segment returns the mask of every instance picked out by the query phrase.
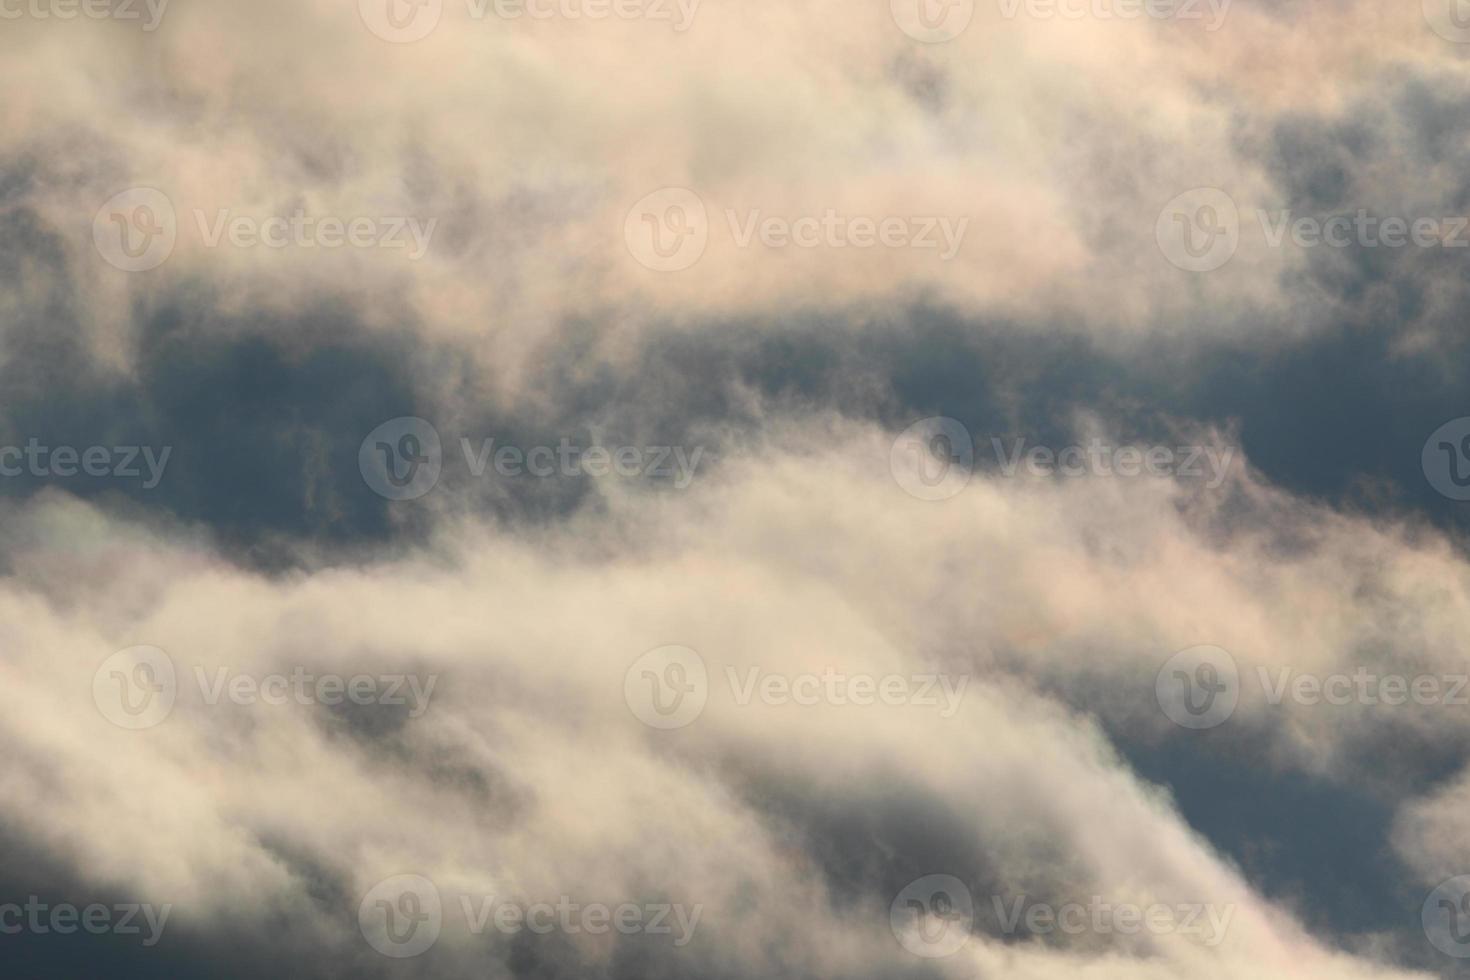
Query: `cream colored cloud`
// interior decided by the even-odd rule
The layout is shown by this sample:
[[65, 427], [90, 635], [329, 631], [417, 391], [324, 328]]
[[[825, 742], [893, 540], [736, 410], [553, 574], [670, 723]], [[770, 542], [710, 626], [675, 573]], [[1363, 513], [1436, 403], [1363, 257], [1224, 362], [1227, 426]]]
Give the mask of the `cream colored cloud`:
[[[717, 476], [684, 493], [639, 493], [605, 485], [607, 513], [584, 512], [554, 529], [513, 531], [455, 519], [424, 554], [267, 578], [229, 567], [200, 542], [145, 533], [62, 496], [43, 498], [11, 514], [13, 577], [0, 595], [11, 709], [0, 722], [10, 748], [0, 805], [7, 823], [94, 882], [177, 907], [177, 921], [199, 928], [265, 929], [282, 912], [337, 957], [375, 956], [308, 883], [325, 875], [349, 906], [381, 879], [407, 872], [429, 876], [449, 905], [441, 951], [460, 970], [499, 975], [504, 941], [465, 931], [457, 896], [620, 902], [656, 895], [703, 908], [697, 941], [679, 953], [762, 975], [778, 968], [839, 976], [882, 964], [890, 976], [921, 968], [891, 933], [884, 882], [862, 869], [925, 859], [880, 831], [882, 853], [845, 852], [850, 881], [813, 848], [833, 820], [918, 820], [961, 829], [933, 839], [940, 871], [967, 877], [982, 910], [999, 900], [1206, 903], [1231, 915], [1218, 944], [1180, 933], [1141, 937], [1109, 931], [1003, 948], [981, 930], [942, 975], [1014, 969], [1019, 975], [1120, 975], [1133, 956], [1161, 975], [1398, 976], [1311, 938], [1288, 910], [1263, 898], [1180, 818], [1166, 794], [1132, 776], [1098, 723], [1188, 738], [1149, 703], [1156, 668], [1172, 650], [1205, 640], [1229, 647], [1243, 663], [1342, 664], [1369, 620], [1353, 612], [1366, 575], [1391, 589], [1462, 567], [1444, 551], [1294, 503], [1242, 473], [1234, 490], [1258, 509], [1251, 526], [1220, 531], [1183, 485], [1164, 479], [1031, 480], [978, 475], [959, 497], [936, 503], [906, 496], [889, 472], [888, 436], [846, 424], [773, 429], [769, 448], [725, 461]], [[362, 717], [316, 705], [208, 703], [195, 678], [292, 672], [436, 676], [431, 701], [417, 718], [376, 710]], [[738, 695], [752, 668], [769, 676], [963, 677], [957, 712], [923, 704], [791, 703]], [[162, 647], [178, 669], [178, 699], [162, 724], [126, 732], [104, 718], [93, 698], [93, 674], [115, 650], [139, 644]], [[708, 669], [707, 703], [696, 719], [671, 731], [646, 726], [625, 699], [625, 674], [644, 653], [669, 643], [695, 649]], [[1331, 766], [1347, 712], [1323, 712], [1277, 740], [1281, 768]], [[1272, 568], [1259, 562], [1284, 513], [1312, 543]], [[1084, 665], [1090, 681], [1080, 714], [1052, 697]], [[1270, 731], [1267, 709], [1244, 704], [1231, 723]], [[582, 935], [571, 942], [590, 962], [611, 954], [609, 942]], [[1339, 633], [1307, 631], [1330, 612], [1344, 618]]]
[[[1253, 210], [1287, 206], [1270, 170], [1269, 132], [1283, 115], [1339, 114], [1409, 60], [1427, 75], [1460, 72], [1457, 52], [1416, 14], [1364, 2], [1305, 12], [1236, 2], [1220, 26], [1168, 20], [1051, 19], [981, 3], [967, 29], [947, 44], [919, 45], [900, 30], [885, 3], [700, 4], [687, 31], [650, 20], [474, 18], [465, 0], [447, 2], [437, 28], [416, 44], [390, 44], [371, 33], [350, 3], [175, 4], [151, 34], [114, 22], [17, 20], [7, 39], [3, 140], [12, 156], [47, 155], [22, 199], [72, 248], [102, 345], [126, 351], [132, 318], [191, 290], [213, 310], [294, 310], [325, 295], [347, 298], [383, 327], [415, 323], [511, 367], [568, 316], [595, 316], [613, 338], [646, 322], [771, 313], [808, 306], [897, 308], [920, 297], [972, 314], [1072, 323], [1101, 337], [1156, 332], [1299, 334], [1342, 310], [1301, 283], [1283, 286], [1311, 257], [1266, 244]], [[206, 245], [222, 214], [259, 221], [300, 212], [312, 218], [413, 216], [438, 222], [419, 261], [398, 249]], [[173, 201], [178, 238], [167, 264], [148, 273], [116, 274], [91, 248], [92, 216], [114, 192], [135, 184], [161, 188]], [[1199, 185], [1224, 188], [1241, 210], [1241, 244], [1230, 264], [1205, 275], [1176, 269], [1155, 242], [1155, 221], [1170, 198]], [[669, 185], [694, 190], [708, 214], [708, 242], [698, 263], [680, 272], [652, 272], [635, 259], [622, 230], [635, 201]], [[887, 219], [895, 246], [861, 247]], [[784, 224], [741, 243], [768, 218]], [[928, 221], [950, 221], [949, 244]], [[794, 246], [780, 227], [802, 222]]]

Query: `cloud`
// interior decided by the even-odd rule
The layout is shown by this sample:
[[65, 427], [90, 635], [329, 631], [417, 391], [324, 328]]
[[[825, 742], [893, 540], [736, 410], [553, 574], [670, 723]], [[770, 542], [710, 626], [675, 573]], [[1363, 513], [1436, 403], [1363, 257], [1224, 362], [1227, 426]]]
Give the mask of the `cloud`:
[[[569, 968], [663, 973], [929, 975], [1139, 968], [1235, 974], [1405, 976], [1321, 944], [1184, 822], [1166, 790], [1139, 780], [1105, 734], [1170, 727], [1151, 699], [1157, 666], [1175, 649], [1208, 639], [1254, 662], [1325, 670], [1350, 644], [1305, 633], [1299, 610], [1331, 608], [1345, 636], [1371, 628], [1371, 610], [1352, 613], [1367, 574], [1386, 588], [1460, 567], [1444, 550], [1418, 551], [1390, 530], [1314, 513], [1241, 475], [1233, 492], [1264, 515], [1291, 514], [1303, 544], [1267, 575], [1257, 563], [1273, 520], [1233, 523], [1170, 480], [1049, 483], [985, 476], [940, 505], [907, 497], [887, 470], [887, 439], [867, 426], [802, 425], [765, 453], [730, 462], [720, 483], [675, 496], [608, 489], [606, 513], [576, 516], [554, 529], [517, 531], [468, 520], [416, 555], [269, 579], [219, 560], [208, 544], [115, 521], [70, 498], [48, 495], [14, 510], [11, 526], [45, 528], [11, 553], [18, 573], [4, 592], [8, 685], [6, 823], [98, 884], [155, 903], [172, 902], [181, 929], [285, 938], [314, 972], [384, 965], [355, 930], [356, 903], [382, 878], [425, 875], [445, 898], [445, 928], [428, 961], [441, 974], [516, 975], [519, 943]], [[574, 902], [700, 904], [696, 940], [683, 947], [566, 934], [544, 941], [468, 931], [459, 898], [554, 902], [565, 894]], [[286, 674], [436, 675], [428, 710], [411, 719], [378, 703], [355, 712], [320, 704], [208, 703], [206, 678]], [[1218, 945], [1179, 933], [1006, 934], [995, 911], [1016, 901], [1086, 904], [1093, 895], [1114, 903], [1205, 905], [1233, 915]], [[752, 667], [769, 675], [966, 676], [961, 710], [947, 718], [933, 705], [800, 704], [737, 696]], [[976, 932], [960, 957], [934, 964], [905, 952], [889, 927], [889, 904], [908, 882], [936, 872], [958, 876], [976, 896]], [[178, 697], [161, 725], [119, 732], [93, 702], [93, 674], [114, 651], [141, 643], [167, 650], [177, 671]], [[625, 674], [642, 654], [672, 642], [697, 650], [709, 670], [708, 703], [692, 724], [666, 732], [647, 727], [625, 701]], [[1330, 772], [1359, 724], [1301, 708], [1273, 712], [1244, 700], [1232, 724], [1267, 733], [1272, 767]], [[1090, 713], [1065, 706], [1077, 684], [1089, 685]]]
[[[5, 684], [0, 930], [11, 898], [173, 909], [156, 957], [116, 933], [67, 943], [34, 928], [16, 942], [28, 970], [76, 972], [80, 951], [183, 976], [307, 975], [1032, 977], [1449, 975], [1425, 895], [1463, 871], [1466, 727], [1453, 695], [1470, 601], [1459, 508], [1424, 468], [1425, 439], [1463, 411], [1465, 278], [1455, 243], [1302, 242], [1313, 226], [1433, 219], [1434, 235], [1463, 236], [1465, 61], [1446, 8], [1372, 2], [1195, 4], [1205, 17], [1118, 16], [1129, 4], [951, 3], [936, 27], [901, 2], [563, 4], [469, 3], [202, 2], [51, 18], [44, 2], [5, 22], [0, 124], [0, 678]], [[170, 452], [158, 480], [2, 467], [29, 445]], [[637, 912], [633, 930], [497, 927], [494, 910], [536, 906]], [[386, 492], [369, 470], [382, 454], [433, 476], [426, 494]], [[1437, 702], [1388, 703], [1383, 679], [1436, 682]], [[440, 934], [417, 958], [389, 934], [431, 920]], [[1126, 453], [1165, 452], [1165, 473], [1119, 476]], [[599, 476], [586, 459], [634, 451], [637, 473]], [[1162, 929], [1127, 921], [1159, 907]]]

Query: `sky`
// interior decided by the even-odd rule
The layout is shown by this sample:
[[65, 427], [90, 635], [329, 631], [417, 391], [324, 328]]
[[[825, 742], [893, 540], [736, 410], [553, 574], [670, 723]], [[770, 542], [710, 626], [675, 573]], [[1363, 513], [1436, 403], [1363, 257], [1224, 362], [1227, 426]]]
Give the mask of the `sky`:
[[0, 971], [18, 976], [906, 980], [1470, 978], [1470, 182], [1470, 4], [1436, 0], [0, 0], [0, 684]]

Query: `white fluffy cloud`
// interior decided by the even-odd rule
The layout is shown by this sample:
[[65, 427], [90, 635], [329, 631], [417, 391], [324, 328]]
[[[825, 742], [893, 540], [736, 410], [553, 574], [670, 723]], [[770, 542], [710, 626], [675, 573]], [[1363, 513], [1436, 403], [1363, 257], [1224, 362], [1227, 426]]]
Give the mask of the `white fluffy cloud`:
[[[1043, 17], [980, 3], [966, 31], [945, 45], [918, 44], [901, 31], [885, 3], [701, 3], [688, 31], [651, 20], [471, 17], [474, 4], [446, 2], [437, 29], [416, 44], [390, 44], [368, 30], [351, 3], [174, 4], [151, 33], [121, 21], [19, 19], [7, 28], [1, 146], [23, 170], [41, 155], [47, 167], [28, 174], [14, 202], [35, 210], [71, 253], [103, 349], [127, 357], [131, 302], [153, 310], [202, 287], [219, 310], [283, 311], [330, 293], [384, 326], [413, 322], [510, 366], [567, 317], [595, 316], [614, 337], [642, 322], [773, 313], [806, 306], [885, 307], [923, 297], [971, 314], [1070, 323], [1105, 338], [1116, 334], [1297, 335], [1343, 310], [1299, 277], [1314, 256], [1267, 245], [1253, 212], [1294, 206], [1273, 172], [1272, 128], [1291, 118], [1339, 118], [1378, 95], [1408, 62], [1432, 85], [1460, 85], [1459, 53], [1407, 7], [1358, 2], [1323, 11], [1262, 2], [1227, 5], [1217, 30], [1206, 21]], [[223, 213], [259, 222], [300, 211], [310, 219], [407, 216], [436, 221], [425, 257], [410, 262], [406, 249], [206, 246]], [[91, 220], [110, 195], [136, 184], [160, 189], [173, 201], [178, 239], [168, 263], [146, 275], [114, 274], [91, 248]], [[1155, 221], [1170, 198], [1197, 186], [1223, 187], [1240, 207], [1241, 245], [1230, 265], [1202, 277], [1173, 267], [1155, 242]], [[654, 273], [634, 259], [622, 230], [635, 201], [668, 186], [691, 188], [707, 208], [710, 235], [702, 260], [680, 273]], [[1453, 201], [1453, 180], [1420, 171], [1407, 198], [1408, 174], [1363, 172], [1362, 205], [1435, 209]], [[853, 237], [852, 221], [899, 220], [894, 239], [943, 241], [931, 218], [967, 223], [948, 262], [943, 248], [832, 246]], [[814, 248], [738, 243], [762, 219], [827, 218], [841, 223]]]
[[[898, 945], [886, 907], [909, 875], [954, 873], [974, 891], [977, 931], [960, 953], [932, 964], [945, 975], [1402, 976], [1311, 938], [1290, 909], [1265, 898], [1183, 821], [1165, 790], [1138, 780], [1103, 732], [1172, 728], [1152, 700], [1155, 671], [1172, 650], [1212, 641], [1255, 663], [1326, 671], [1361, 653], [1394, 662], [1361, 596], [1370, 585], [1395, 604], [1423, 594], [1421, 577], [1463, 582], [1464, 563], [1399, 531], [1327, 515], [1239, 474], [1230, 493], [1253, 517], [1244, 528], [1191, 502], [1195, 492], [1169, 479], [1030, 480], [981, 475], [951, 501], [916, 501], [892, 480], [882, 433], [848, 424], [800, 427], [759, 455], [727, 459], [716, 478], [683, 493], [630, 493], [608, 484], [605, 514], [586, 512], [549, 531], [498, 529], [468, 518], [419, 555], [266, 578], [230, 567], [199, 541], [137, 528], [58, 495], [15, 508], [8, 519], [16, 574], [4, 588], [7, 765], [1, 799], [6, 822], [98, 883], [175, 908], [179, 926], [269, 933], [282, 914], [330, 956], [370, 964], [376, 957], [343, 916], [380, 878], [425, 874], [445, 897], [445, 928], [434, 954], [442, 975], [510, 975], [511, 941], [467, 933], [457, 896], [610, 902], [662, 900], [703, 909], [694, 940], [658, 961], [676, 972], [704, 962], [733, 975], [920, 975], [927, 964]], [[437, 675], [427, 709], [415, 718], [381, 707], [356, 715], [315, 704], [207, 704], [194, 676], [290, 674], [298, 665], [309, 673]], [[1208, 904], [1230, 924], [1218, 944], [1185, 934], [1056, 933], [1015, 944], [997, 934], [995, 911], [1023, 897], [1057, 906], [1093, 898], [1114, 903]], [[963, 677], [957, 712], [923, 704], [741, 703], [736, 693], [753, 667], [765, 674]], [[178, 670], [178, 698], [164, 722], [138, 732], [114, 728], [93, 703], [92, 675], [113, 651], [140, 643], [167, 650]], [[624, 673], [645, 652], [669, 643], [693, 648], [708, 667], [708, 703], [688, 726], [666, 731], [645, 726], [625, 702]], [[1334, 754], [1361, 736], [1353, 712], [1270, 708], [1245, 698], [1231, 725], [1268, 732], [1276, 767], [1334, 771]], [[1430, 608], [1415, 606], [1430, 636], [1462, 615], [1463, 583]], [[581, 962], [607, 965], [617, 943], [584, 935], [569, 940]], [[1056, 695], [1084, 676], [1097, 716], [1066, 708]]]

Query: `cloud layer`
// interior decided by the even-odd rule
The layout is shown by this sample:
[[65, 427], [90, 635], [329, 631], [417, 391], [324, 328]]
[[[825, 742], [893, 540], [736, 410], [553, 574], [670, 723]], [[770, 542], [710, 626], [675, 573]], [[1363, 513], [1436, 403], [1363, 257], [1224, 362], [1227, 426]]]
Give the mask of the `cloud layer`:
[[[89, 6], [0, 5], [0, 569], [0, 674], [12, 695], [0, 720], [0, 942], [29, 975], [70, 975], [99, 960], [119, 975], [553, 977], [1397, 977], [1462, 975], [1468, 728], [1462, 640], [1470, 611], [1460, 466], [1470, 460], [1464, 341], [1466, 47], [1449, 4], [1307, 3], [806, 3], [210, 2]], [[55, 908], [137, 908], [140, 928], [59, 929]]]

